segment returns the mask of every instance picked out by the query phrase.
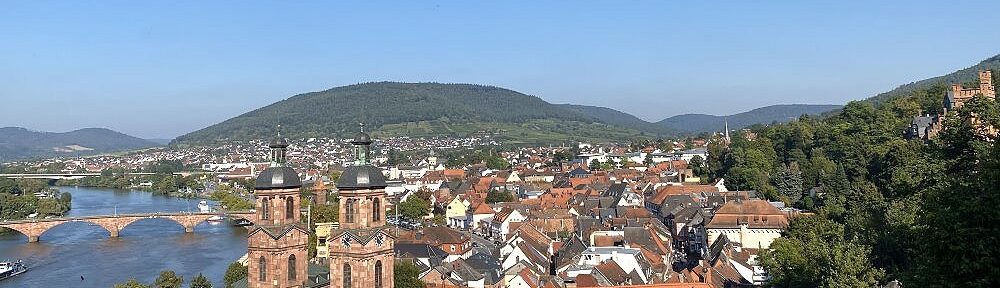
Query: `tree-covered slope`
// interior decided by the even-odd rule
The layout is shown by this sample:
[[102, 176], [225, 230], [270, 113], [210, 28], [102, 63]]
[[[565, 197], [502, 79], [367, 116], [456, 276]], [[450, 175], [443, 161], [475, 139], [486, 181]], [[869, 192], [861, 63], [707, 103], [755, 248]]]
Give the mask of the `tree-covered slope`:
[[563, 108], [590, 117], [594, 118], [603, 123], [622, 127], [626, 127], [638, 130], [650, 135], [671, 135], [676, 133], [665, 127], [645, 121], [633, 115], [613, 109], [604, 107], [572, 104], [557, 104]]
[[955, 83], [964, 83], [978, 81], [978, 70], [987, 70], [1000, 71], [1000, 54], [984, 60], [977, 64], [948, 74], [905, 84], [887, 92], [881, 93], [866, 100], [871, 101], [877, 104], [902, 96], [909, 95], [915, 92], [927, 89], [935, 85], [946, 86]]
[[68, 156], [87, 155], [160, 146], [155, 143], [107, 129], [101, 128], [87, 128], [64, 133], [40, 132], [17, 127], [0, 128], [0, 161], [5, 161], [28, 158], [34, 158]]
[[775, 122], [783, 123], [796, 119], [802, 115], [815, 115], [841, 108], [841, 105], [818, 105], [792, 104], [790, 105], [776, 105], [768, 106], [741, 113], [725, 116], [720, 116], [701, 114], [684, 114], [667, 118], [656, 123], [665, 128], [688, 133], [697, 133], [717, 131], [723, 130], [727, 120], [731, 129], [737, 129], [759, 124], [769, 124]]
[[[173, 143], [178, 144], [203, 143], [228, 139], [247, 139], [268, 137], [274, 133], [276, 125], [280, 124], [285, 135], [292, 137], [350, 136], [357, 132], [359, 122], [365, 122], [378, 133], [403, 134], [401, 128], [420, 126], [422, 134], [464, 136], [466, 132], [488, 131], [492, 126], [521, 124], [534, 120], [546, 120], [555, 122], [548, 132], [559, 134], [562, 126], [567, 128], [599, 122], [594, 118], [561, 108], [537, 97], [498, 87], [466, 84], [377, 82], [339, 87], [319, 92], [300, 94], [191, 133], [176, 138]], [[632, 135], [626, 128], [607, 125], [609, 135]], [[447, 123], [460, 124], [461, 129], [452, 129]], [[389, 128], [389, 132], [380, 132], [382, 127]]]

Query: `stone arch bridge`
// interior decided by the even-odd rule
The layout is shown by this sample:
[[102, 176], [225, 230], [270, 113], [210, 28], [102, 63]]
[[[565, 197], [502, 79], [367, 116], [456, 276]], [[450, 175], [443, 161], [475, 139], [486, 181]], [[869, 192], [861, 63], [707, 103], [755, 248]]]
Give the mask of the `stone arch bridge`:
[[29, 242], [37, 242], [42, 234], [53, 227], [70, 222], [87, 222], [100, 226], [109, 232], [112, 238], [118, 237], [120, 231], [132, 223], [146, 219], [168, 219], [182, 225], [187, 233], [191, 233], [197, 225], [215, 215], [224, 215], [230, 218], [241, 218], [256, 222], [256, 213], [251, 210], [249, 211], [211, 212], [177, 213], [153, 213], [74, 217], [66, 218], [36, 219], [23, 220], [0, 222], [0, 226], [17, 231], [27, 236]]

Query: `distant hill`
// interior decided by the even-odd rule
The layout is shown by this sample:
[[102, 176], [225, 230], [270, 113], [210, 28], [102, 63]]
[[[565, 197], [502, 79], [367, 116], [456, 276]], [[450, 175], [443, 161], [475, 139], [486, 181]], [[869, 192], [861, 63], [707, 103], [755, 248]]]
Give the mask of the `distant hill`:
[[465, 136], [480, 132], [494, 133], [507, 140], [536, 143], [574, 140], [618, 140], [632, 138], [640, 133], [637, 129], [615, 125], [547, 102], [537, 97], [498, 87], [466, 84], [376, 82], [339, 87], [319, 92], [300, 94], [177, 138], [173, 141], [172, 145], [207, 143], [223, 140], [265, 138], [275, 134], [275, 125], [281, 124], [283, 134], [295, 138], [331, 136], [336, 137], [349, 137], [358, 132], [358, 122], [366, 122], [377, 135], [424, 136]]
[[727, 120], [730, 129], [737, 129], [759, 124], [767, 124], [775, 122], [787, 122], [795, 119], [804, 114], [817, 115], [841, 108], [841, 105], [820, 105], [792, 104], [790, 105], [775, 105], [754, 109], [750, 111], [726, 116], [718, 116], [702, 114], [684, 114], [667, 118], [655, 123], [666, 128], [687, 133], [696, 133], [722, 131]]
[[922, 90], [935, 85], [949, 85], [956, 82], [960, 84], [979, 80], [977, 72], [980, 70], [993, 70], [995, 79], [1000, 76], [995, 74], [1000, 72], [1000, 55], [996, 55], [986, 59], [975, 65], [944, 75], [926, 79], [902, 85], [888, 92], [881, 93], [866, 100], [877, 104], [902, 96], [908, 95], [917, 90]]
[[7, 161], [30, 158], [39, 158], [86, 155], [145, 148], [159, 146], [158, 144], [111, 130], [102, 128], [88, 128], [62, 133], [32, 131], [24, 128], [16, 127], [0, 128], [0, 161]]
[[613, 109], [604, 107], [570, 104], [557, 104], [562, 108], [579, 113], [583, 115], [595, 118], [601, 122], [622, 127], [627, 127], [638, 130], [651, 135], [676, 135], [676, 131], [654, 123], [648, 122], [630, 114]]

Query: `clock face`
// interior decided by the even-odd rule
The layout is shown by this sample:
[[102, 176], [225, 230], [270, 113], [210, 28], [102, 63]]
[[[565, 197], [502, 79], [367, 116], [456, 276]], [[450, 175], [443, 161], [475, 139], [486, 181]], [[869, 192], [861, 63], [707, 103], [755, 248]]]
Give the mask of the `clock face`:
[[351, 244], [351, 239], [347, 236], [346, 236], [342, 238], [342, 243], [345, 248], [349, 248]]
[[377, 246], [382, 246], [384, 242], [384, 236], [381, 234], [380, 234], [376, 236], [375, 241]]

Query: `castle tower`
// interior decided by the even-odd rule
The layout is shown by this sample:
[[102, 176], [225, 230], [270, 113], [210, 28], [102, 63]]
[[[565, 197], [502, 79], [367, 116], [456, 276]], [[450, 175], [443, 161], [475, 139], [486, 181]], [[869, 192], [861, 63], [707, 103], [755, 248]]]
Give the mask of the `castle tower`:
[[994, 100], [996, 93], [992, 81], [991, 70], [983, 70], [979, 72], [980, 93], [983, 95]]
[[331, 287], [358, 288], [393, 288], [394, 253], [393, 249], [394, 237], [385, 222], [386, 180], [380, 169], [368, 163], [372, 141], [369, 135], [363, 129], [350, 143], [355, 146], [355, 160], [354, 165], [347, 167], [336, 184], [339, 194], [339, 227], [332, 230], [328, 239]]
[[301, 187], [301, 181], [294, 169], [285, 166], [285, 157], [288, 143], [278, 132], [278, 137], [269, 144], [271, 151], [271, 166], [258, 175], [255, 181], [255, 191], [257, 219], [248, 234], [248, 288], [276, 287], [304, 287], [307, 280], [307, 257], [308, 229], [301, 221], [299, 191]]

